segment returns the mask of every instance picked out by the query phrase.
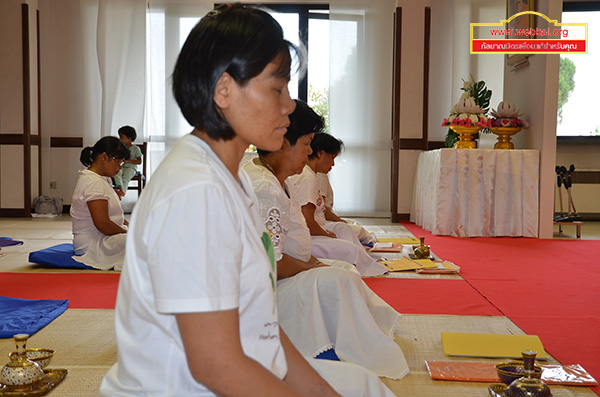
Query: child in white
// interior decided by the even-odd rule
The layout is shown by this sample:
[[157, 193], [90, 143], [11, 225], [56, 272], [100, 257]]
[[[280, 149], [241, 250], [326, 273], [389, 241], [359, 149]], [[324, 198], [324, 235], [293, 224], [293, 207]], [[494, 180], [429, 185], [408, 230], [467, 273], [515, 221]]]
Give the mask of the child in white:
[[142, 164], [142, 155], [141, 150], [137, 145], [132, 142], [137, 138], [137, 134], [134, 128], [130, 126], [124, 126], [118, 129], [119, 139], [130, 149], [130, 158], [124, 163], [122, 168], [114, 177], [117, 194], [121, 197], [125, 195], [130, 181], [135, 175], [137, 172], [137, 165]]

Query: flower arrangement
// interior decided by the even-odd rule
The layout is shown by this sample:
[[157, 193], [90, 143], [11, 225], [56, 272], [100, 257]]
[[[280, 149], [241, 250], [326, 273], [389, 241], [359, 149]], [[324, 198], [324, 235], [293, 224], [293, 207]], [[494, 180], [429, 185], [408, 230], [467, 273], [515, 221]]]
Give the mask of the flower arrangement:
[[452, 109], [449, 117], [444, 119], [442, 126], [449, 126], [453, 125], [466, 126], [476, 126], [488, 128], [491, 127], [491, 122], [485, 114], [485, 111], [476, 104], [473, 97], [469, 97], [460, 100]]
[[499, 103], [498, 107], [490, 112], [493, 117], [491, 120], [492, 127], [513, 127], [528, 128], [530, 123], [519, 118], [522, 114], [520, 112], [516, 107], [514, 103], [507, 101], [503, 101]]
[[[463, 86], [460, 90], [464, 91], [459, 101], [451, 109], [449, 117], [444, 119], [442, 126], [450, 126], [454, 125], [465, 126], [474, 126], [483, 127], [482, 132], [487, 133], [492, 132], [488, 129], [492, 126], [491, 121], [486, 115], [489, 109], [489, 105], [492, 93], [486, 86], [485, 81], [476, 81], [475, 81], [472, 75], [469, 81], [463, 81]], [[445, 145], [452, 148], [458, 139], [458, 134], [449, 129], [445, 139]]]

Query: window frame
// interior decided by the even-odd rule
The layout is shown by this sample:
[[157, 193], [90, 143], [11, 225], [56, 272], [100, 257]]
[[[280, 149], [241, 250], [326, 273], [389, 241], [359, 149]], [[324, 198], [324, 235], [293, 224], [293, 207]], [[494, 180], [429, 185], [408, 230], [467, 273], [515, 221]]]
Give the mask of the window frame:
[[[329, 13], [311, 12], [317, 10], [330, 10], [329, 4], [316, 4], [312, 5], [306, 4], [279, 4], [257, 3], [243, 3], [246, 4], [261, 7], [268, 9], [268, 11], [273, 11], [279, 13], [296, 13], [299, 17], [299, 39], [306, 50], [306, 54], [308, 54], [308, 41], [309, 19], [325, 19], [329, 20]], [[308, 102], [308, 75], [311, 71], [307, 69], [306, 72], [298, 82], [298, 98], [303, 101]], [[215, 3], [215, 7], [225, 4], [226, 3]]]
[[[576, 2], [563, 2], [563, 7], [562, 12], [577, 12], [596, 11], [600, 11], [600, 1], [580, 1]], [[565, 135], [556, 135], [557, 142], [566, 143], [578, 143], [582, 144], [593, 143], [600, 143], [600, 136], [593, 136], [575, 135], [571, 136]]]

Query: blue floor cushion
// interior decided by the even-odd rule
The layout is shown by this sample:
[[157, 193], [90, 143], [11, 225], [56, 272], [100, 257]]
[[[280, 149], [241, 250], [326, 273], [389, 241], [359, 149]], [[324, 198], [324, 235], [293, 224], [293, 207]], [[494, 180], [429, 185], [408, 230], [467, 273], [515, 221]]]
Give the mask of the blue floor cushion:
[[12, 338], [14, 334], [25, 333], [31, 335], [50, 323], [65, 311], [69, 304], [69, 300], [31, 300], [0, 296], [0, 338]]
[[7, 237], [0, 237], [0, 247], [5, 247], [9, 246], [20, 245], [24, 243], [21, 241], [11, 239], [13, 238]]
[[321, 353], [314, 358], [320, 359], [324, 359], [329, 360], [339, 361], [339, 359], [334, 349], [330, 349]]
[[73, 245], [72, 243], [64, 243], [37, 251], [31, 252], [29, 255], [29, 261], [33, 263], [54, 267], [74, 269], [95, 269], [71, 258], [75, 255]]

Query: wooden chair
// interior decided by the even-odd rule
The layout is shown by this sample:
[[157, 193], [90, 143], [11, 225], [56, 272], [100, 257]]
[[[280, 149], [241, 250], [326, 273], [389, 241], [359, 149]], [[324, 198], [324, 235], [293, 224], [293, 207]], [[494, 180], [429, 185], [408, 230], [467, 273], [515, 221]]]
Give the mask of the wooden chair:
[[147, 146], [147, 142], [143, 142], [142, 144], [135, 144], [140, 148], [142, 155], [142, 171], [138, 171], [130, 181], [128, 186], [128, 190], [136, 189], [138, 192], [138, 198], [141, 193], [142, 189], [145, 187], [146, 181]]

